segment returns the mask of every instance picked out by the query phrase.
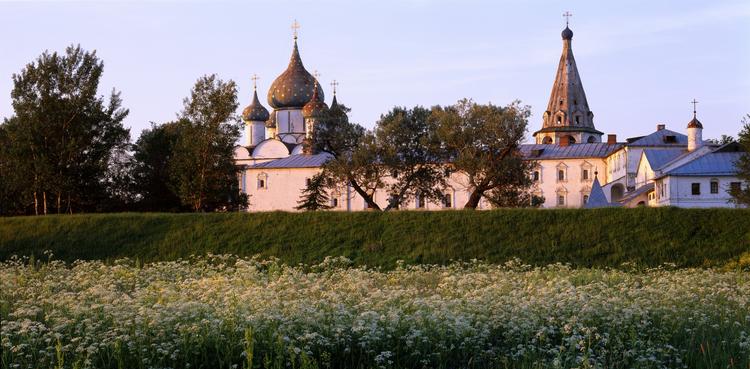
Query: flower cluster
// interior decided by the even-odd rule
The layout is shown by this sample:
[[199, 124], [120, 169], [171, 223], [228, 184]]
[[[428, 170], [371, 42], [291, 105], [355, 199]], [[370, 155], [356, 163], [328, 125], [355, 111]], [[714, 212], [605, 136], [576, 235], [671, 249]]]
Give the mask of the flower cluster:
[[183, 260], [142, 265], [128, 258], [110, 263], [83, 260], [69, 265], [59, 261], [39, 262], [17, 259], [0, 263], [0, 309], [3, 368], [250, 368], [539, 368], [747, 368], [750, 364], [750, 279], [746, 272], [703, 269], [654, 269], [638, 271], [575, 269], [560, 264], [535, 269], [516, 262], [498, 266], [476, 262], [436, 266], [399, 266], [390, 272], [351, 266], [346, 259], [336, 258], [314, 266], [287, 266], [276, 261], [211, 255]]

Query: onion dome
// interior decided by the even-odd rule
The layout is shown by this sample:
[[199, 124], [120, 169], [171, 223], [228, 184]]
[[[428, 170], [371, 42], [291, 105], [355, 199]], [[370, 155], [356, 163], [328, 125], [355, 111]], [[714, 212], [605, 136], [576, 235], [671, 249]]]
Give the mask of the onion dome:
[[702, 129], [703, 127], [701, 122], [694, 116], [694, 118], [688, 123], [687, 128], [698, 128]]
[[306, 104], [304, 106], [302, 110], [302, 114], [304, 118], [320, 118], [328, 110], [328, 106], [320, 97], [318, 93], [318, 89], [316, 88], [313, 93], [311, 100]]
[[265, 126], [268, 128], [276, 128], [276, 115], [274, 110], [274, 113], [270, 115], [269, 119], [267, 121], [266, 119]]
[[269, 112], [265, 107], [261, 105], [257, 95], [257, 92], [254, 88], [253, 98], [251, 104], [244, 109], [242, 115], [243, 120], [247, 122], [254, 121], [259, 121], [264, 122], [268, 120], [270, 116]]
[[288, 66], [286, 70], [274, 80], [270, 87], [268, 94], [268, 102], [274, 109], [296, 108], [300, 109], [312, 99], [313, 92], [317, 91], [322, 101], [325, 98], [322, 90], [316, 82], [315, 78], [305, 69], [298, 51], [297, 42], [295, 37], [293, 52]]
[[562, 32], [562, 39], [567, 40], [571, 40], [573, 36], [573, 32], [572, 31], [567, 25], [566, 27]]

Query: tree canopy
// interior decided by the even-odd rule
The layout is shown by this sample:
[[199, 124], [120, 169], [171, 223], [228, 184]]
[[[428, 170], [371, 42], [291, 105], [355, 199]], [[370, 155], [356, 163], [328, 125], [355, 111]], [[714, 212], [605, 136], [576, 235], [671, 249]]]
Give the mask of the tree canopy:
[[2, 211], [7, 214], [24, 214], [70, 213], [84, 211], [103, 211], [116, 208], [120, 191], [110, 187], [118, 184], [117, 179], [107, 178], [114, 173], [111, 169], [116, 166], [117, 154], [126, 151], [129, 143], [129, 130], [123, 127], [122, 121], [128, 114], [128, 110], [123, 108], [119, 92], [113, 90], [107, 100], [98, 94], [99, 84], [104, 68], [103, 62], [92, 52], [85, 51], [79, 46], [69, 46], [63, 54], [45, 52], [13, 76], [12, 104], [14, 115], [2, 123], [0, 138], [4, 147], [0, 152], [0, 171], [4, 171], [3, 197], [13, 196], [17, 201], [8, 201]]

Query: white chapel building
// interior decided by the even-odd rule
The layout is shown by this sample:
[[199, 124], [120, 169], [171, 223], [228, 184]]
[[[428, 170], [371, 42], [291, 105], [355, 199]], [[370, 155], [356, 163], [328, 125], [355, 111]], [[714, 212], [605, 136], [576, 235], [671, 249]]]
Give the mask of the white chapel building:
[[[542, 128], [533, 133], [534, 144], [521, 145], [521, 154], [538, 164], [532, 174], [535, 184], [532, 191], [545, 199], [544, 208], [566, 208], [622, 206], [734, 207], [727, 190], [741, 185], [734, 163], [742, 154], [737, 144], [717, 145], [702, 139], [702, 124], [695, 116], [686, 126], [686, 134], [670, 130], [660, 123], [652, 133], [618, 142], [615, 134], [605, 135], [594, 126], [594, 113], [590, 109], [572, 51], [573, 32], [567, 26], [562, 33], [563, 49], [547, 107], [543, 114]], [[235, 147], [235, 162], [241, 169], [239, 177], [241, 191], [249, 196], [248, 211], [294, 211], [308, 182], [329, 158], [328, 153], [314, 154], [303, 151], [303, 141], [312, 137], [317, 119], [324, 110], [336, 108], [338, 103], [334, 89], [330, 108], [325, 102], [324, 92], [317, 80], [304, 68], [295, 35], [291, 59], [286, 70], [272, 82], [266, 99], [272, 109], [270, 113], [261, 103], [255, 90], [250, 105], [244, 109], [242, 116], [246, 126], [246, 145]], [[425, 203], [417, 199], [399, 208], [434, 210], [460, 208], [467, 202], [471, 192], [462, 173], [455, 173], [449, 180], [450, 186], [440, 203]], [[344, 186], [329, 194], [332, 210], [347, 211], [367, 210], [366, 202], [351, 188]], [[389, 194], [378, 191], [373, 199], [383, 208], [387, 205]], [[490, 208], [489, 203], [483, 199], [478, 208]]]

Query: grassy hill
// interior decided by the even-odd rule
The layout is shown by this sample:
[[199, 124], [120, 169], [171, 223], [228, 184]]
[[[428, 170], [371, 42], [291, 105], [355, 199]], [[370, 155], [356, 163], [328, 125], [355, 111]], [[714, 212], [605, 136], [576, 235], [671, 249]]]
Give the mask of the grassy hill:
[[554, 210], [514, 209], [486, 211], [398, 212], [388, 213], [356, 212], [213, 214], [144, 214], [136, 213], [0, 218], [0, 259], [8, 259], [12, 254], [42, 256], [44, 250], [51, 250], [57, 259], [71, 261], [77, 259], [108, 259], [127, 257], [148, 261], [184, 258], [192, 254], [229, 253], [246, 256], [258, 254], [277, 257], [288, 263], [317, 263], [327, 256], [346, 256], [356, 263], [391, 268], [399, 258], [409, 263], [446, 263], [451, 260], [481, 259], [490, 262], [503, 262], [516, 257], [527, 263], [540, 265], [558, 262], [570, 263], [576, 266], [617, 267], [626, 261], [652, 267], [667, 262], [683, 266], [707, 266], [724, 265], [750, 258], [750, 210], [720, 209], [639, 208], [635, 209]]

